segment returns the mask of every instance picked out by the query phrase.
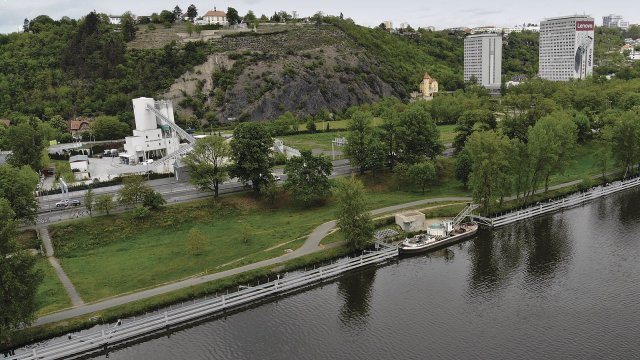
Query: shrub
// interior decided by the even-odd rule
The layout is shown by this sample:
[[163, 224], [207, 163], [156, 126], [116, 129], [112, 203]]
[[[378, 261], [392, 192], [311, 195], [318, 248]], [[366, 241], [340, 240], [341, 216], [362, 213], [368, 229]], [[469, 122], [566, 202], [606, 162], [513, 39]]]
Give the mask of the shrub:
[[148, 208], [144, 206], [138, 205], [133, 210], [133, 216], [135, 219], [142, 220], [148, 217], [149, 216], [151, 212]]

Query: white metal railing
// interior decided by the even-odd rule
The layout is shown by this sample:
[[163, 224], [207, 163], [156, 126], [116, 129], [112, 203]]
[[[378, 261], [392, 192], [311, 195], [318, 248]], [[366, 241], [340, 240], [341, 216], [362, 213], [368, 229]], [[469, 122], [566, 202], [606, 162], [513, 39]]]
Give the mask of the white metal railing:
[[364, 253], [358, 257], [343, 259], [337, 262], [311, 270], [282, 277], [278, 275], [278, 279], [256, 286], [246, 287], [234, 293], [218, 296], [176, 309], [166, 311], [120, 325], [83, 335], [67, 335], [65, 340], [52, 344], [48, 344], [38, 348], [26, 349], [20, 354], [11, 356], [7, 359], [18, 360], [55, 359], [79, 356], [91, 352], [106, 350], [110, 346], [161, 331], [168, 330], [171, 326], [185, 323], [257, 301], [269, 296], [284, 293], [334, 277], [345, 272], [386, 261], [397, 256], [398, 252], [397, 248], [388, 246], [381, 246], [380, 250]]
[[614, 182], [606, 186], [599, 186], [583, 193], [574, 194], [561, 199], [537, 204], [524, 209], [512, 211], [506, 214], [488, 219], [482, 218], [480, 219], [490, 220], [491, 226], [495, 228], [509, 224], [518, 221], [546, 214], [564, 209], [581, 205], [586, 202], [618, 192], [640, 186], [640, 176], [632, 179]]

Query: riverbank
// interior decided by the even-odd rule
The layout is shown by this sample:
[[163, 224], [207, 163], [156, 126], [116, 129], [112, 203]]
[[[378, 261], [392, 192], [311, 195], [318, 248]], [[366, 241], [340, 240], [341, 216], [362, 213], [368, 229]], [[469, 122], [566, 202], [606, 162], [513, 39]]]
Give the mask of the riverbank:
[[[80, 316], [30, 328], [17, 332], [10, 344], [5, 344], [3, 348], [11, 348], [41, 339], [92, 326], [98, 323], [112, 321], [119, 318], [138, 314], [174, 303], [201, 296], [252, 281], [285, 270], [308, 265], [346, 254], [346, 249], [339, 247], [340, 243], [328, 245], [326, 249], [318, 249], [313, 253], [296, 258], [284, 259], [284, 262], [276, 260], [265, 268], [252, 269], [248, 271], [204, 284], [190, 285], [185, 288], [141, 300], [134, 301], [108, 309], [101, 310]], [[565, 193], [577, 190], [577, 184], [570, 183], [544, 194], [539, 194], [536, 200], [540, 200], [546, 197], [556, 197]], [[425, 203], [438, 201], [435, 199], [428, 199], [385, 208], [386, 212], [419, 206], [421, 202]], [[324, 235], [315, 237], [316, 247], [324, 237], [335, 225], [329, 226], [321, 225]], [[515, 198], [509, 201], [515, 202]], [[455, 200], [464, 200], [459, 198]], [[505, 205], [509, 204], [508, 200]]]

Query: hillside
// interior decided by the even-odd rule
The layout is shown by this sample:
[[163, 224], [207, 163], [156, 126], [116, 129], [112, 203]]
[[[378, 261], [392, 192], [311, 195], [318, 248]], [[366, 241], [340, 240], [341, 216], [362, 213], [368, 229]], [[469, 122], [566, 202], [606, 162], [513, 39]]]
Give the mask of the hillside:
[[[81, 20], [53, 20], [45, 15], [33, 19], [31, 32], [0, 35], [0, 117], [15, 120], [31, 116], [46, 120], [58, 115], [66, 119], [78, 116], [114, 115], [132, 124], [131, 98], [142, 96], [174, 99], [181, 121], [208, 123], [223, 122], [230, 118], [245, 120], [269, 120], [289, 111], [303, 119], [324, 110], [337, 114], [351, 106], [374, 101], [387, 96], [395, 96], [407, 101], [412, 91], [416, 91], [424, 73], [428, 72], [439, 81], [441, 90], [451, 91], [463, 88], [463, 33], [419, 30], [400, 34], [392, 34], [379, 28], [368, 28], [334, 17], [326, 17], [322, 25], [300, 25], [260, 24], [257, 32], [233, 33], [225, 31], [203, 38], [186, 34], [184, 23], [171, 26], [140, 26], [135, 40], [126, 44], [120, 30], [92, 12]], [[537, 71], [537, 34], [511, 35], [504, 48], [505, 77], [520, 74], [534, 76]], [[608, 41], [597, 41], [596, 52], [610, 54], [623, 34], [609, 34]], [[627, 71], [626, 77], [633, 77], [625, 65], [611, 62], [599, 73]]]

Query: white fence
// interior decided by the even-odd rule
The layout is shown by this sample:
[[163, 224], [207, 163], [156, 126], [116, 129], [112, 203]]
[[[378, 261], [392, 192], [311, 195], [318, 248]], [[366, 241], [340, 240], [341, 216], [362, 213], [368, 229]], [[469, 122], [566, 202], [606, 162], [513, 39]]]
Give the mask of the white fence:
[[627, 180], [614, 182], [606, 186], [599, 186], [583, 193], [574, 194], [559, 200], [551, 201], [538, 204], [525, 209], [512, 211], [506, 214], [488, 219], [487, 218], [475, 217], [484, 222], [489, 224], [494, 228], [506, 225], [518, 221], [546, 214], [568, 208], [581, 205], [586, 202], [614, 193], [636, 187], [640, 185], [640, 177]]
[[234, 293], [219, 296], [186, 306], [136, 320], [120, 325], [116, 324], [113, 328], [80, 336], [68, 335], [61, 342], [27, 350], [23, 353], [9, 357], [9, 359], [52, 359], [71, 358], [98, 351], [106, 351], [111, 346], [130, 341], [152, 334], [169, 330], [173, 326], [183, 324], [245, 305], [250, 304], [270, 296], [284, 293], [328, 279], [335, 277], [345, 272], [386, 261], [397, 256], [398, 252], [396, 247], [382, 246], [380, 250], [367, 253], [358, 257], [343, 259], [335, 263], [300, 273], [285, 276], [258, 286], [247, 287]]

